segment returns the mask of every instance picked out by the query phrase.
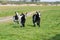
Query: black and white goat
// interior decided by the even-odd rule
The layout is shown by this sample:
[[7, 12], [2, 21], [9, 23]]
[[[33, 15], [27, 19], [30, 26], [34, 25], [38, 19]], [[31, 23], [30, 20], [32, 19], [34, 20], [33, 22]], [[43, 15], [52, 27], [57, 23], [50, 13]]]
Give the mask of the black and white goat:
[[16, 13], [15, 11], [15, 16], [13, 16], [13, 21], [19, 24], [21, 24], [19, 25], [24, 27], [25, 25], [25, 15], [22, 13], [20, 16], [17, 11]]
[[36, 23], [40, 28], [40, 19], [41, 15], [40, 12], [36, 12], [33, 16], [32, 18], [33, 20], [33, 25], [36, 26]]

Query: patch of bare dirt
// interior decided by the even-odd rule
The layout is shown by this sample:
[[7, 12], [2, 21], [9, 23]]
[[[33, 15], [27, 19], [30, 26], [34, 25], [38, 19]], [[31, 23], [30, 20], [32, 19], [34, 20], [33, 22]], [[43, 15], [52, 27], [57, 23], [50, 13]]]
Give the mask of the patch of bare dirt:
[[[6, 22], [12, 20], [13, 16], [9, 16], [5, 17], [0, 17], [0, 22]], [[35, 11], [31, 12], [29, 12], [27, 13], [27, 17], [32, 15]]]

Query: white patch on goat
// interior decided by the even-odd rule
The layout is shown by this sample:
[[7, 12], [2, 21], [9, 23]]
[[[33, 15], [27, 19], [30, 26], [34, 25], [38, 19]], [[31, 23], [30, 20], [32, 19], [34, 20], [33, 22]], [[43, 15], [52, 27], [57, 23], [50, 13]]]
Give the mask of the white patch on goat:
[[39, 17], [41, 17], [41, 13], [39, 13]]
[[22, 27], [21, 21], [21, 17], [24, 15], [20, 15], [22, 16], [19, 16], [19, 23]]
[[14, 19], [16, 18], [13, 16], [13, 18], [12, 18], [14, 22], [15, 25], [16, 23], [15, 22], [19, 21]]

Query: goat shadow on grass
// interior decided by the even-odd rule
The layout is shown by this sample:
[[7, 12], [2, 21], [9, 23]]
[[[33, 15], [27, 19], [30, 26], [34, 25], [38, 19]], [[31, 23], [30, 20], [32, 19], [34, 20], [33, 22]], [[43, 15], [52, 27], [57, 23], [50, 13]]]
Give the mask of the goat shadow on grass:
[[13, 28], [19, 28], [19, 26], [17, 25], [13, 25]]
[[34, 27], [36, 26], [34, 26], [31, 24], [32, 25], [27, 24], [27, 26]]
[[55, 36], [47, 40], [60, 40], [60, 34], [56, 34]]

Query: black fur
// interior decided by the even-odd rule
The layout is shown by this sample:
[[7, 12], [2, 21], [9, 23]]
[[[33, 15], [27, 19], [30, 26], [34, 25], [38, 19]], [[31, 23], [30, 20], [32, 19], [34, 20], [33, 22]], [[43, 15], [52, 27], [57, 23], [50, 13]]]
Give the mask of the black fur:
[[[40, 18], [38, 13], [33, 15], [32, 19], [33, 18], [33, 25], [36, 26], [36, 24], [40, 27]], [[35, 24], [35, 23], [37, 23]]]
[[22, 14], [21, 21], [22, 26], [25, 27], [25, 20], [26, 22], [25, 16], [26, 15]]

